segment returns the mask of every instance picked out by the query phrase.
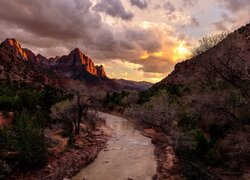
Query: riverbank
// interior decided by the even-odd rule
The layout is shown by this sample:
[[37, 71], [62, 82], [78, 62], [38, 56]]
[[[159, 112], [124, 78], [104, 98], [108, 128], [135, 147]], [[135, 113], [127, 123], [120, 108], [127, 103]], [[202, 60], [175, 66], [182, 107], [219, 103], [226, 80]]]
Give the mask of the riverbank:
[[[149, 138], [151, 138], [151, 142], [154, 146], [155, 147], [154, 152], [157, 162], [157, 172], [155, 176], [152, 178], [155, 180], [163, 180], [167, 179], [172, 180], [178, 180], [183, 179], [181, 171], [179, 165], [179, 160], [177, 156], [175, 154], [173, 147], [173, 140], [171, 132], [169, 132], [169, 134], [164, 133], [159, 127], [155, 126], [153, 126], [144, 122], [139, 122], [133, 119], [129, 119], [128, 117], [125, 117], [126, 118], [134, 124], [135, 128], [139, 130], [143, 136], [145, 136]], [[108, 112], [116, 116], [124, 117], [124, 115], [124, 114], [115, 111], [113, 112]]]
[[172, 136], [168, 136], [162, 132], [158, 128], [154, 127], [148, 128], [150, 127], [144, 127], [148, 125], [144, 125], [144, 126], [141, 130], [143, 135], [151, 138], [152, 145], [153, 143], [155, 147], [154, 153], [156, 157], [157, 163], [157, 174], [152, 178], [155, 180], [166, 180], [164, 179], [173, 180], [182, 179], [179, 167], [179, 160], [175, 154], [174, 152], [173, 145], [173, 141], [171, 137]]
[[102, 119], [106, 119], [106, 124], [114, 130], [112, 136], [107, 143], [107, 147], [99, 153], [98, 157], [95, 161], [85, 168], [74, 177], [73, 176], [73, 180], [81, 180], [85, 179], [92, 180], [98, 180], [102, 179], [113, 180], [122, 180], [129, 179], [140, 180], [138, 179], [147, 180], [152, 180], [152, 177], [156, 174], [157, 164], [154, 154], [154, 147], [151, 143], [151, 139], [142, 135], [141, 132], [135, 129], [133, 124], [124, 118], [104, 113], [99, 113], [99, 115]]
[[[15, 179], [21, 180], [42, 179], [54, 180], [70, 178], [76, 174], [84, 167], [88, 165], [95, 160], [98, 154], [102, 149], [106, 147], [106, 143], [108, 139], [112, 132], [110, 128], [106, 126], [104, 120], [97, 123], [95, 130], [84, 131], [86, 132], [81, 131], [80, 135], [73, 138], [74, 143], [71, 145], [68, 144], [68, 139], [63, 137], [58, 133], [58, 129], [52, 129], [45, 133], [50, 136], [49, 137], [56, 145], [53, 147], [49, 148], [49, 159], [47, 164], [45, 167], [24, 173], [19, 172], [17, 171], [7, 178], [12, 180]], [[83, 123], [82, 126], [86, 126]]]

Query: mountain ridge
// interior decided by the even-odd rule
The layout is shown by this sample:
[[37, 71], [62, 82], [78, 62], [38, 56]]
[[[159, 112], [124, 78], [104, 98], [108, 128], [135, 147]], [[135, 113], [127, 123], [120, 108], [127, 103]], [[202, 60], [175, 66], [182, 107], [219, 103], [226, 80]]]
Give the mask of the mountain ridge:
[[[23, 62], [25, 62], [23, 69], [27, 69], [27, 66], [37, 66], [35, 69], [39, 69], [38, 66], [47, 71], [44, 75], [46, 77], [48, 72], [54, 72], [59, 79], [61, 75], [62, 79], [68, 78], [74, 80], [78, 80], [82, 81], [86, 84], [92, 86], [100, 86], [105, 87], [109, 89], [117, 89], [121, 88], [120, 85], [115, 82], [111, 79], [107, 77], [105, 70], [103, 65], [98, 66], [94, 64], [91, 58], [87, 56], [78, 48], [73, 49], [68, 55], [64, 55], [60, 57], [57, 56], [53, 58], [47, 58], [40, 54], [35, 55], [32, 51], [26, 48], [22, 48], [21, 44], [17, 40], [13, 38], [6, 38], [0, 45], [0, 49], [3, 53], [3, 57], [7, 56], [8, 58], [3, 59], [2, 61], [6, 61], [8, 59], [12, 59], [8, 61], [15, 61], [15, 63], [11, 65], [15, 69], [19, 69], [16, 67], [14, 67]], [[9, 64], [11, 62], [5, 62], [2, 68], [4, 72], [6, 64], [5, 63]], [[9, 73], [16, 74], [20, 73], [14, 71]], [[18, 74], [19, 78], [23, 79]], [[26, 76], [24, 73], [22, 76]]]

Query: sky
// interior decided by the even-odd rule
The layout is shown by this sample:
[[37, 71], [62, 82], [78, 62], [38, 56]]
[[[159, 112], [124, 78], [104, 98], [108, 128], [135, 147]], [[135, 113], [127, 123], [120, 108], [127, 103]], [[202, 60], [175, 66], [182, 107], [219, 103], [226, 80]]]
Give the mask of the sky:
[[21, 43], [22, 47], [28, 48], [35, 53], [39, 53], [47, 57], [61, 56], [67, 54], [72, 50], [77, 47], [83, 51], [83, 53], [92, 58], [95, 64], [103, 64], [107, 75], [111, 78], [122, 78], [131, 80], [157, 82], [167, 76], [174, 68], [175, 64], [186, 59], [192, 49], [198, 45], [198, 40], [207, 35], [228, 31], [230, 32], [250, 22], [250, 0], [136, 0], [0, 0], [0, 40], [7, 38], [15, 38]]

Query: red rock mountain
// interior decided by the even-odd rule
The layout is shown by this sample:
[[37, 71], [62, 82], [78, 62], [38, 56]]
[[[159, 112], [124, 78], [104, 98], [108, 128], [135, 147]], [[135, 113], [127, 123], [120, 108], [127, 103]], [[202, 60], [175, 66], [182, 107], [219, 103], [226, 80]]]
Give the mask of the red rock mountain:
[[19, 42], [14, 39], [11, 39], [7, 38], [6, 40], [2, 42], [0, 46], [5, 48], [6, 49], [7, 49], [20, 59], [23, 60], [27, 61], [28, 59], [28, 57], [26, 51], [23, 49], [22, 48]]
[[95, 66], [91, 58], [82, 53], [80, 49], [77, 48], [72, 51], [71, 51], [69, 55], [60, 57], [60, 58], [57, 57], [53, 59], [53, 58], [48, 61], [50, 61], [49, 66], [54, 70], [68, 77], [75, 79], [81, 79], [78, 77], [82, 77], [82, 74], [89, 75], [94, 77], [103, 78], [107, 78], [106, 74], [104, 70], [103, 66]]
[[87, 83], [97, 85], [105, 85], [115, 87], [120, 86], [112, 80], [107, 77], [103, 66], [97, 66], [93, 63], [92, 59], [85, 55], [81, 50], [77, 48], [72, 51], [67, 55], [61, 57], [57, 57], [48, 59], [40, 54], [36, 55], [28, 49], [23, 49], [20, 44], [17, 40], [8, 38], [0, 44], [0, 50], [6, 52], [14, 58], [19, 60], [22, 62], [32, 63], [30, 64], [36, 65], [60, 75], [72, 79], [82, 80]]

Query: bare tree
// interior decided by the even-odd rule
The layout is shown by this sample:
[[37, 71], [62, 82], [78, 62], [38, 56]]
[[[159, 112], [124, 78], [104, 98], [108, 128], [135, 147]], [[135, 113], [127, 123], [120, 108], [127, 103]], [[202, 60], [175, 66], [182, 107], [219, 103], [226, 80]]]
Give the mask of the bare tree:
[[204, 37], [200, 40], [199, 41], [199, 47], [195, 48], [192, 53], [192, 54], [193, 57], [197, 56], [210, 49], [219, 43], [227, 37], [229, 33], [227, 32], [222, 32], [224, 33], [215, 34], [210, 36], [206, 36]]
[[[96, 102], [95, 98], [92, 96], [84, 95], [79, 92], [80, 91], [72, 90], [74, 92], [76, 99], [76, 110], [75, 108], [76, 114], [76, 118], [73, 118], [73, 121], [75, 129], [75, 134], [80, 134], [80, 125], [82, 118], [89, 118], [93, 119], [93, 117], [98, 115], [97, 112], [96, 105], [95, 101]], [[88, 117], [88, 113], [90, 112], [91, 113], [91, 117]]]

